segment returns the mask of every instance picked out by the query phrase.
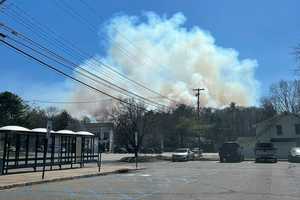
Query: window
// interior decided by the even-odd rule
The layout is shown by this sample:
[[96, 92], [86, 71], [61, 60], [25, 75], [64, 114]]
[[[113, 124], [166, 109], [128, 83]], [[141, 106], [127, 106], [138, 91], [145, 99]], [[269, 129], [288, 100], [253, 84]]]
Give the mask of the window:
[[295, 124], [295, 133], [298, 135], [300, 135], [300, 124]]
[[277, 135], [282, 135], [283, 134], [282, 131], [282, 126], [280, 125], [276, 125]]

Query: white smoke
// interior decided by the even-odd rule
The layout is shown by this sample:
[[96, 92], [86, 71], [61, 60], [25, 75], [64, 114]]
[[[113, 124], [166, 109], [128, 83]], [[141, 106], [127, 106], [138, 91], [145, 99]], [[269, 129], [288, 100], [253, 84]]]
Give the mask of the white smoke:
[[[195, 94], [192, 88], [205, 88], [200, 97], [202, 106], [218, 107], [222, 107], [230, 104], [230, 102], [235, 102], [239, 105], [246, 106], [255, 104], [259, 88], [259, 84], [255, 77], [256, 60], [248, 59], [238, 59], [239, 53], [235, 50], [231, 48], [224, 48], [216, 45], [215, 40], [211, 34], [196, 26], [190, 29], [183, 27], [186, 19], [182, 13], [178, 13], [169, 18], [165, 16], [161, 17], [152, 12], [144, 14], [142, 18], [123, 15], [115, 17], [107, 23], [104, 29], [110, 41], [107, 45], [106, 57], [97, 55], [92, 59], [100, 58], [111, 65], [116, 67], [130, 78], [142, 83], [147, 86], [176, 101], [192, 105], [196, 100]], [[74, 99], [84, 96], [90, 99], [97, 99], [96, 94], [82, 89], [74, 91]], [[155, 95], [143, 90], [138, 90], [124, 81], [121, 85], [144, 96], [150, 97]], [[70, 110], [84, 110], [90, 113], [96, 108], [88, 105], [80, 106], [75, 106]], [[82, 67], [100, 75], [98, 71], [88, 63], [94, 61], [91, 59], [85, 62]], [[169, 102], [159, 99], [152, 99], [165, 103]], [[102, 70], [108, 71], [102, 67]]]

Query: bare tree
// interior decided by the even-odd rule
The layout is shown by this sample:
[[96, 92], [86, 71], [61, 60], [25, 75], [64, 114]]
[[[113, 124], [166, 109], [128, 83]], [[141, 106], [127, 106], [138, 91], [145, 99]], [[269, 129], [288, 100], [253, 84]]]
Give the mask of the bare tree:
[[51, 106], [47, 108], [46, 109], [46, 115], [49, 119], [53, 119], [55, 115], [57, 115], [59, 113], [59, 109], [57, 107]]
[[271, 97], [270, 95], [270, 100], [272, 103], [277, 112], [285, 112], [298, 113], [299, 111], [300, 90], [300, 81], [296, 80], [292, 81], [285, 81], [281, 80], [281, 81], [272, 85], [271, 85], [270, 89]]
[[[131, 149], [135, 148], [140, 149], [142, 145], [144, 137], [151, 132], [151, 128], [155, 120], [154, 117], [154, 113], [151, 111], [147, 111], [142, 103], [135, 102], [134, 100], [128, 100], [129, 104], [120, 104], [118, 108], [114, 112], [114, 119], [116, 130], [116, 137], [117, 143], [119, 143], [126, 146], [127, 149]], [[138, 143], [136, 147], [135, 143], [135, 132], [139, 133], [138, 134]]]

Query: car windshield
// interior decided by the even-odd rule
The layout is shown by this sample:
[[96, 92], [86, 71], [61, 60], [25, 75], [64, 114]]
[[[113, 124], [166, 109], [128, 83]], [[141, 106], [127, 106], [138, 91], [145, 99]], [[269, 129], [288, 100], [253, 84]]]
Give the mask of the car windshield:
[[300, 154], [300, 148], [293, 148], [292, 151], [298, 154]]
[[174, 152], [179, 153], [185, 153], [189, 150], [185, 149], [176, 149], [176, 151]]

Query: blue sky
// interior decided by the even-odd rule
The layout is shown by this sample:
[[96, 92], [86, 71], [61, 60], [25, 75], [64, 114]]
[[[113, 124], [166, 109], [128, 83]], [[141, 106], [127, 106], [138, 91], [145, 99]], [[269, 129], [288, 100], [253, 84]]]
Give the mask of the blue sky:
[[[187, 19], [186, 28], [197, 26], [211, 33], [215, 39], [218, 46], [237, 50], [241, 59], [249, 58], [257, 60], [258, 64], [255, 76], [261, 85], [261, 95], [267, 95], [270, 84], [281, 79], [291, 79], [295, 78], [293, 71], [297, 65], [292, 54], [292, 48], [300, 42], [300, 1], [281, 1], [267, 0], [263, 1], [255, 0], [250, 1], [230, 0], [185, 1], [179, 0], [153, 0], [149, 1], [135, 0], [112, 0], [106, 1], [86, 0], [88, 4], [98, 11], [98, 18], [78, 0], [74, 1], [65, 0], [83, 15], [89, 18], [89, 22], [100, 30], [105, 22], [118, 14], [135, 15], [139, 16], [143, 11], [152, 11], [159, 15], [171, 16], [175, 13], [180, 12], [184, 14]], [[67, 87], [63, 78], [31, 61], [0, 45], [0, 72], [3, 76], [0, 80], [0, 91], [9, 90], [29, 99], [51, 99], [60, 100], [65, 98], [64, 93], [59, 93], [58, 88]], [[25, 10], [38, 21], [50, 27], [65, 38], [76, 43], [80, 47], [92, 55], [105, 52], [102, 39], [97, 31], [92, 31], [84, 24], [74, 20], [59, 7], [55, 0], [35, 1], [7, 0], [6, 4], [13, 2], [20, 8]], [[22, 32], [30, 33], [10, 18], [0, 13], [0, 21], [13, 27]]]

